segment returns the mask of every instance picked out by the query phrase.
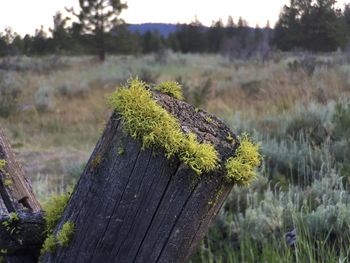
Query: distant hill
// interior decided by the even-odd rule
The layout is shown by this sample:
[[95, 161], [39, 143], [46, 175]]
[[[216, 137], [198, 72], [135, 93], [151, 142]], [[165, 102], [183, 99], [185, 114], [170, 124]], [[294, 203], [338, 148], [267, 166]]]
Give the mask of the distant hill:
[[128, 27], [130, 31], [135, 32], [139, 32], [140, 34], [144, 34], [148, 31], [158, 31], [162, 36], [166, 37], [171, 33], [175, 32], [177, 28], [177, 25], [175, 24], [161, 23], [145, 23], [141, 24], [130, 24]]
[[[174, 32], [178, 29], [178, 25], [177, 24], [163, 23], [143, 23], [141, 24], [130, 24], [128, 25], [128, 29], [132, 32], [138, 32], [142, 35], [149, 31], [158, 31], [163, 37], [167, 37], [170, 34]], [[247, 29], [249, 33], [254, 33], [255, 29], [255, 28], [249, 27], [245, 28]], [[208, 29], [208, 27], [204, 26], [203, 27], [204, 30]], [[267, 29], [260, 29], [261, 31], [265, 31]]]

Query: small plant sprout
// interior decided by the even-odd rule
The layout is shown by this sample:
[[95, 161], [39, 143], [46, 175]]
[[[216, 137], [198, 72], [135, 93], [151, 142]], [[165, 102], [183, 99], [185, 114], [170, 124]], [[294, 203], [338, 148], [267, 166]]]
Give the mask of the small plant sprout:
[[156, 90], [173, 97], [180, 100], [183, 100], [184, 98], [181, 85], [177, 82], [171, 81], [166, 81], [164, 82], [163, 82], [154, 88]]
[[123, 154], [124, 156], [125, 151], [124, 147], [120, 146], [120, 148], [119, 146], [117, 151], [118, 155], [122, 156]]
[[14, 234], [18, 234], [20, 229], [19, 230], [18, 224], [20, 219], [19, 218], [18, 214], [14, 212], [13, 212], [9, 214], [9, 218], [6, 221], [2, 222], [2, 225], [5, 227], [6, 231], [12, 235]]

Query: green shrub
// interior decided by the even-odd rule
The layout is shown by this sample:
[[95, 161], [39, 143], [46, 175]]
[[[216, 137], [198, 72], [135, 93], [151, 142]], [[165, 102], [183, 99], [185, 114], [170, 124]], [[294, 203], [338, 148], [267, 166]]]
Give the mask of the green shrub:
[[0, 72], [0, 117], [5, 117], [5, 118], [17, 112], [18, 108], [18, 100], [21, 93], [21, 86], [22, 86], [17, 75], [9, 73], [4, 73]]

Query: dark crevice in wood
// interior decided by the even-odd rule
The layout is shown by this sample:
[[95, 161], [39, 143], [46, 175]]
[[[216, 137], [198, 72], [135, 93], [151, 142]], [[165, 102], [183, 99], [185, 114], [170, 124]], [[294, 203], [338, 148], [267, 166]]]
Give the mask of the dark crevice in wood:
[[11, 213], [16, 211], [12, 201], [11, 200], [9, 196], [3, 183], [3, 180], [0, 180], [0, 196], [3, 201], [8, 212]]
[[18, 203], [22, 205], [23, 207], [28, 209], [29, 211], [33, 211], [33, 210], [28, 201], [29, 197], [27, 196], [24, 197], [19, 200], [18, 199]]
[[[111, 143], [104, 143], [108, 138], [112, 142], [117, 134], [117, 132], [120, 128], [121, 123], [119, 118], [116, 118], [116, 114], [114, 112], [110, 119], [111, 119], [98, 142], [83, 172], [83, 175], [87, 173], [86, 177], [81, 176], [77, 184], [75, 194], [77, 196], [79, 196], [79, 200], [75, 198], [72, 198], [67, 207], [66, 210], [69, 210], [71, 206], [76, 206], [76, 204], [84, 200], [87, 200], [92, 190], [93, 186], [93, 180], [95, 175], [95, 171], [91, 169], [91, 165], [94, 161], [98, 154], [103, 154], [105, 150], [105, 152], [112, 151], [114, 145]], [[78, 206], [76, 210], [72, 213], [70, 220], [74, 221], [79, 217], [83, 207]], [[121, 161], [115, 158], [111, 170], [114, 170], [115, 166]], [[56, 262], [60, 262], [63, 254], [59, 254]], [[87, 187], [78, 187], [81, 185], [87, 183], [85, 182], [89, 182]], [[102, 149], [104, 144], [108, 145], [107, 149]], [[84, 232], [82, 229], [83, 234], [88, 234], [87, 228]], [[76, 261], [78, 256], [76, 252], [74, 261]], [[83, 241], [85, 237], [83, 235], [82, 239]], [[89, 216], [93, 217], [94, 213]], [[109, 138], [111, 134], [113, 138]], [[94, 208], [98, 209], [98, 205]], [[70, 218], [65, 218], [66, 221]], [[115, 132], [111, 133], [113, 129]], [[87, 224], [86, 227], [90, 227]], [[102, 193], [103, 191], [98, 192]]]
[[169, 233], [165, 241], [164, 242], [163, 247], [162, 247], [158, 256], [155, 262], [158, 262], [166, 246], [167, 245], [170, 238], [173, 232], [173, 231], [177, 225], [178, 220], [180, 219], [181, 215], [186, 207], [186, 206], [188, 202], [192, 196], [192, 195], [195, 191], [200, 182], [196, 182], [196, 184], [193, 189], [190, 193], [190, 194], [187, 198], [182, 208], [176, 217], [175, 221], [174, 221]]
[[[148, 161], [146, 166], [145, 167], [144, 174], [143, 172], [141, 183], [140, 183], [138, 188], [136, 192], [138, 194], [143, 183], [147, 170], [152, 158], [153, 151], [151, 150], [150, 152]], [[128, 231], [128, 232], [120, 243], [117, 250], [115, 258], [117, 258], [120, 250], [123, 244], [126, 240], [128, 237], [134, 226], [135, 220], [134, 220], [132, 225], [130, 227]], [[139, 215], [139, 211], [141, 208], [141, 202], [137, 207], [137, 209], [134, 218], [137, 218], [138, 213]], [[127, 211], [126, 214], [128, 214], [128, 213], [131, 208], [131, 206], [129, 206]], [[123, 221], [125, 218], [124, 216], [124, 218]]]
[[[205, 220], [201, 220], [200, 223], [195, 231], [195, 232], [190, 242], [189, 243], [189, 247], [193, 248], [196, 244], [195, 240], [198, 238], [198, 233], [202, 232], [200, 231], [203, 227], [203, 225], [205, 225], [212, 221], [215, 216], [216, 218], [217, 212], [213, 212], [215, 213], [208, 213], [211, 214], [210, 218], [204, 221]], [[214, 209], [214, 211], [219, 211], [225, 200], [230, 191], [226, 191], [226, 192], [223, 199], [222, 197], [222, 200], [218, 200], [218, 203], [209, 209], [209, 211]], [[221, 189], [217, 190], [220, 191], [220, 190]], [[225, 180], [224, 178], [223, 180]]]
[[158, 203], [154, 213], [152, 217], [148, 227], [146, 231], [138, 248], [134, 258], [131, 262], [135, 263], [137, 259], [141, 248], [149, 232], [155, 218], [164, 198], [166, 194], [172, 179], [176, 174], [180, 168], [182, 166], [180, 165], [177, 170], [175, 174], [170, 176], [166, 186]]
[[[112, 217], [115, 213], [116, 209], [118, 209], [119, 206], [122, 201], [126, 190], [129, 184], [130, 180], [131, 177], [137, 164], [137, 161], [140, 155], [140, 152], [138, 152], [136, 159], [136, 161], [133, 166], [130, 173], [126, 184], [124, 188], [121, 196], [119, 200], [114, 205], [111, 215], [112, 215], [109, 219], [106, 225], [105, 229], [102, 234], [98, 243], [97, 244], [96, 249], [100, 243], [101, 240], [104, 239], [106, 233], [110, 225], [110, 223], [112, 219]], [[124, 216], [122, 220], [123, 221], [124, 221], [125, 215]]]

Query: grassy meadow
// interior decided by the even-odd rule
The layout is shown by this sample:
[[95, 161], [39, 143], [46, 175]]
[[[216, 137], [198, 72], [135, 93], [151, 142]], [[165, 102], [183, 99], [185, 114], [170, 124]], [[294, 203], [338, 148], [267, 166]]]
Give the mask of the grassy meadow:
[[[247, 188], [234, 188], [205, 239], [192, 259], [192, 263], [241, 262], [349, 262], [350, 256], [350, 90], [350, 57], [340, 53], [320, 56], [276, 53], [268, 61], [254, 60], [244, 61], [236, 60], [232, 61], [219, 55], [200, 55], [165, 52], [160, 54], [140, 56], [110, 56], [103, 64], [91, 57], [59, 57], [55, 56], [40, 58], [14, 57], [0, 59], [0, 125], [9, 137], [17, 155], [31, 180], [37, 197], [43, 202], [53, 193], [63, 192], [77, 181], [81, 172], [111, 113], [106, 103], [106, 98], [115, 88], [133, 75], [153, 84], [166, 80], [175, 80], [182, 84], [186, 100], [197, 107], [203, 108], [219, 116], [238, 134], [248, 132], [256, 141], [261, 143], [261, 151], [264, 157], [257, 179]], [[297, 235], [295, 246], [287, 246], [285, 233], [294, 230]]]

